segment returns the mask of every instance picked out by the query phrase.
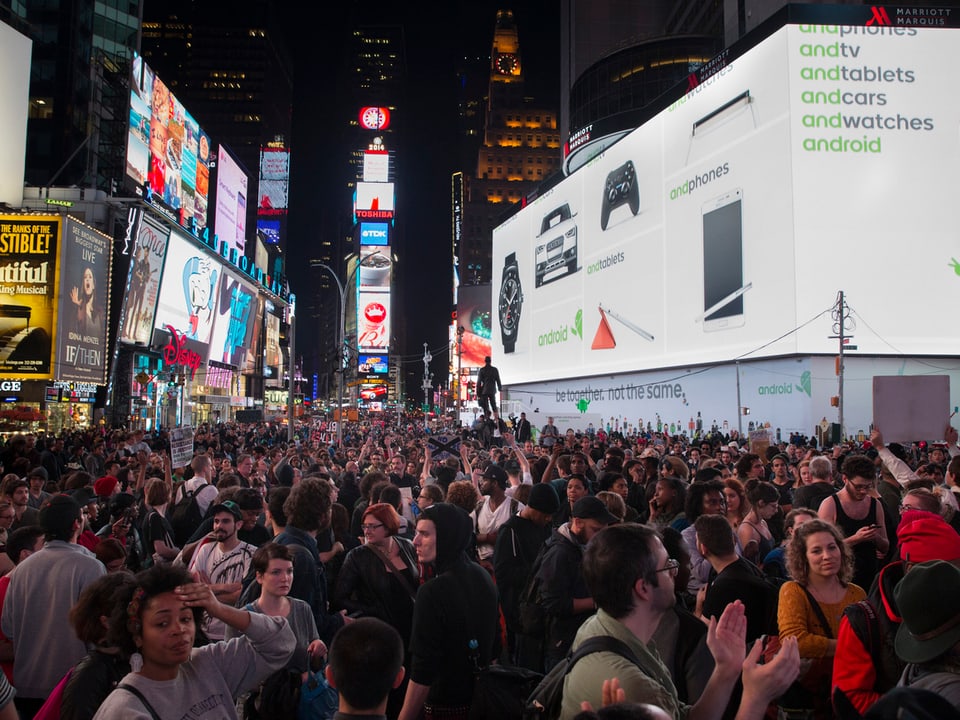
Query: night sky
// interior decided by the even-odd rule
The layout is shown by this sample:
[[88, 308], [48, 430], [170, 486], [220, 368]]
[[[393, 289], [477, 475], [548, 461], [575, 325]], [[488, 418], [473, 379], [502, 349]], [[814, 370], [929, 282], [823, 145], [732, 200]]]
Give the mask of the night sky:
[[[331, 111], [338, 103], [349, 102], [349, 96], [335, 85], [333, 78], [350, 28], [355, 25], [403, 24], [406, 42], [408, 83], [405, 112], [410, 114], [404, 154], [398, 157], [404, 198], [401, 208], [407, 247], [395, 247], [404, 278], [402, 295], [392, 301], [406, 317], [406, 337], [398, 337], [401, 353], [415, 363], [417, 379], [422, 373], [421, 355], [425, 341], [433, 348], [446, 347], [451, 293], [450, 212], [450, 177], [457, 170], [473, 173], [475, 160], [467, 167], [457, 167], [457, 69], [465, 57], [489, 58], [497, 9], [512, 9], [518, 25], [527, 94], [541, 105], [559, 107], [559, 22], [557, 3], [537, 0], [514, 4], [476, 0], [449, 4], [404, 2], [389, 4], [347, 3], [335, 10], [325, 10], [321, 25], [304, 22], [301, 16], [291, 18], [290, 38], [295, 50], [295, 96], [293, 118], [289, 274], [292, 289], [303, 296], [308, 286], [307, 261], [312, 254], [310, 246], [322, 232], [331, 231], [347, 200], [342, 188], [335, 186], [332, 159], [345, 157], [336, 145], [338, 131], [335, 122], [345, 114]], [[315, 342], [316, 330], [301, 321], [297, 332], [297, 355], [309, 356], [308, 345]], [[446, 356], [434, 358], [435, 383], [445, 372]]]

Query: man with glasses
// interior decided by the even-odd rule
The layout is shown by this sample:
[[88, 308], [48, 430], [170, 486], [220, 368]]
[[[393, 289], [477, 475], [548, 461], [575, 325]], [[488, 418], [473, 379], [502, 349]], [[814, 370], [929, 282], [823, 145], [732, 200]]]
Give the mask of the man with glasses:
[[881, 558], [887, 554], [890, 545], [881, 504], [876, 496], [875, 466], [871, 460], [864, 455], [849, 455], [844, 461], [842, 468], [844, 487], [834, 495], [822, 502], [818, 511], [819, 517], [838, 526], [843, 532], [846, 542], [853, 550], [855, 562], [853, 582], [863, 588], [869, 588], [879, 569], [878, 553]]
[[619, 654], [603, 651], [589, 654], [576, 663], [565, 679], [560, 719], [569, 720], [580, 712], [582, 701], [601, 708], [605, 681], [615, 677], [631, 702], [647, 703], [663, 709], [669, 717], [699, 720], [721, 720], [743, 666], [743, 691], [738, 718], [762, 717], [772, 699], [780, 696], [799, 673], [799, 656], [795, 639], [787, 639], [776, 658], [764, 665], [757, 665], [761, 647], [757, 643], [745, 662], [747, 625], [742, 603], [728, 604], [720, 617], [708, 626], [707, 643], [716, 665], [696, 704], [688, 707], [679, 700], [669, 672], [649, 643], [662, 617], [675, 604], [674, 581], [679, 563], [669, 558], [658, 533], [650, 527], [634, 524], [614, 525], [597, 534], [586, 549], [582, 566], [586, 584], [599, 609], [578, 631], [571, 649], [575, 649], [592, 637], [609, 636], [625, 644], [639, 662], [635, 663]]

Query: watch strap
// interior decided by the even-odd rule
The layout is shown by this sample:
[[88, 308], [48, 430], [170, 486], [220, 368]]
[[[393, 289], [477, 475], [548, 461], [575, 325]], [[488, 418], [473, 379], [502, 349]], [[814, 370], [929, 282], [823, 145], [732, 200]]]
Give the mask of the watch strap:
[[516, 252], [513, 252], [505, 257], [505, 268], [511, 265], [516, 265], [517, 263]]

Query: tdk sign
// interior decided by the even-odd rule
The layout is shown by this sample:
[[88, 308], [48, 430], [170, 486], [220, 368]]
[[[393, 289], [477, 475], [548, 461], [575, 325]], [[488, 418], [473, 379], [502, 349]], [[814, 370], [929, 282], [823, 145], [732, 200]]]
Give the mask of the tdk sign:
[[360, 223], [360, 245], [368, 245], [383, 246], [389, 244], [388, 239], [389, 223]]

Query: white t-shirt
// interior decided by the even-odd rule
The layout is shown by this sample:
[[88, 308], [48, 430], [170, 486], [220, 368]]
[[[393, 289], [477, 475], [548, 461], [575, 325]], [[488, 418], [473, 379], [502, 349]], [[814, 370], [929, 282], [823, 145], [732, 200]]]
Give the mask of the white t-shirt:
[[[475, 528], [476, 532], [483, 534], [492, 533], [505, 523], [512, 515], [521, 511], [525, 506], [521, 503], [508, 497], [493, 511], [490, 507], [490, 497], [485, 497], [479, 510], [474, 512]], [[478, 544], [478, 555], [481, 560], [493, 558], [494, 544]]]
[[[225, 553], [218, 542], [208, 542], [196, 550], [189, 567], [190, 572], [199, 572], [208, 578], [211, 584], [238, 583], [242, 581], [249, 568], [253, 553], [258, 549], [254, 545], [241, 541], [237, 546]], [[203, 628], [210, 640], [223, 640], [226, 628], [222, 621], [207, 617]]]

